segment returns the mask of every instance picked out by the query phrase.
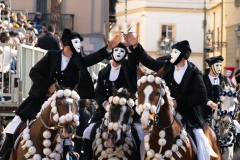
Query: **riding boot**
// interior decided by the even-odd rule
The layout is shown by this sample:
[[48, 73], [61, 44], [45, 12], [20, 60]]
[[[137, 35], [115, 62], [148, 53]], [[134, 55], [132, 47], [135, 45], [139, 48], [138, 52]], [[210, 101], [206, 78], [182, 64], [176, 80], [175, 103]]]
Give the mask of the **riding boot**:
[[92, 154], [93, 156], [92, 147], [91, 141], [85, 138], [83, 142], [83, 153], [84, 151], [83, 155], [83, 159], [86, 160], [92, 160]]
[[13, 138], [13, 134], [8, 134], [7, 132], [6, 137], [6, 138], [2, 147], [0, 151], [0, 160], [9, 160], [11, 152], [11, 148], [12, 150], [14, 146]]

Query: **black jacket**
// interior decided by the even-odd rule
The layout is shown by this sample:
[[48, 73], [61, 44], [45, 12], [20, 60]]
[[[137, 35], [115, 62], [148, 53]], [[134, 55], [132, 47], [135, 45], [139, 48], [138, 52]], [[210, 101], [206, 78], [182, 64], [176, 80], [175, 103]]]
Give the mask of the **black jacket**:
[[[136, 58], [133, 54], [129, 53], [128, 55], [128, 59], [125, 59], [121, 64], [122, 69], [125, 77], [125, 82], [126, 82], [128, 87], [127, 89], [133, 94], [135, 94], [137, 90], [137, 74], [136, 70], [137, 70], [136, 66], [138, 65], [138, 62]], [[106, 67], [99, 71], [96, 90], [95, 92], [96, 94], [96, 100], [99, 106], [102, 107], [102, 103], [107, 100], [111, 96], [107, 95], [107, 94], [111, 88], [111, 87], [109, 88], [105, 82], [109, 80], [110, 70], [111, 72], [111, 64], [108, 64]], [[120, 86], [123, 87], [125, 86]], [[119, 89], [118, 87], [117, 89]], [[111, 93], [111, 90], [110, 91]]]
[[[177, 102], [177, 109], [179, 112], [187, 122], [188, 126], [193, 127], [197, 127], [203, 128], [203, 120], [201, 110], [201, 104], [206, 101], [206, 99], [207, 95], [205, 86], [203, 81], [201, 72], [199, 70], [195, 65], [190, 62], [188, 62], [188, 67], [186, 70], [185, 75], [183, 78], [183, 94], [178, 96], [176, 100]], [[169, 62], [165, 62], [161, 60], [156, 60], [149, 56], [147, 54], [144, 50], [140, 44], [135, 49], [131, 48], [131, 50], [136, 56], [143, 65], [152, 70], [157, 71], [163, 66], [164, 66], [164, 72], [162, 76], [163, 80], [164, 78], [167, 83], [168, 79], [173, 78], [173, 74], [169, 74], [171, 70], [175, 69], [174, 68], [174, 65]]]

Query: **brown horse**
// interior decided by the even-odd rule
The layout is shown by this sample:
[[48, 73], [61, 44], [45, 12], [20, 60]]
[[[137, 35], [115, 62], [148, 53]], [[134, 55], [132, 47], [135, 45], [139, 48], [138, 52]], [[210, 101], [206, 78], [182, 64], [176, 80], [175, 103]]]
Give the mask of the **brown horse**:
[[[60, 160], [62, 156], [63, 148], [63, 139], [69, 137], [74, 133], [76, 128], [79, 124], [79, 116], [77, 115], [78, 109], [78, 103], [77, 103], [80, 98], [75, 90], [63, 89], [56, 84], [57, 91], [43, 104], [40, 112], [39, 112], [35, 121], [28, 123], [26, 127], [21, 134], [20, 139], [15, 148], [13, 152], [13, 159], [16, 160], [34, 159], [35, 160], [46, 159], [44, 160], [51, 159], [56, 159]], [[75, 88], [79, 88], [76, 85]]]
[[[147, 160], [154, 159], [154, 160], [161, 159], [168, 159], [189, 160], [193, 160], [197, 158], [196, 152], [196, 148], [193, 144], [191, 137], [189, 137], [180, 121], [181, 116], [173, 110], [173, 103], [168, 88], [165, 84], [164, 80], [159, 77], [162, 73], [162, 69], [159, 70], [157, 74], [153, 75], [153, 74], [147, 76], [146, 77], [139, 67], [138, 70], [138, 74], [141, 78], [138, 82], [138, 106], [136, 110], [141, 116], [141, 123], [144, 131], [148, 133], [144, 138], [145, 156]], [[211, 160], [220, 160], [222, 159], [217, 137], [212, 129], [206, 125], [204, 128], [204, 132], [206, 136], [209, 140], [213, 149], [217, 155], [214, 155], [219, 158], [211, 157]]]
[[101, 159], [110, 159], [114, 160], [123, 159], [139, 159], [139, 155], [136, 153], [138, 152], [136, 144], [132, 134], [131, 127], [133, 121], [132, 117], [133, 111], [132, 107], [134, 106], [133, 95], [131, 95], [127, 89], [121, 88], [118, 91], [113, 84], [112, 88], [113, 92], [113, 97], [112, 95], [109, 99], [110, 106], [109, 104], [106, 108], [106, 112], [102, 123], [96, 123], [97, 126], [93, 128], [91, 135], [91, 141], [93, 141], [93, 156], [87, 159], [92, 159], [96, 160]]

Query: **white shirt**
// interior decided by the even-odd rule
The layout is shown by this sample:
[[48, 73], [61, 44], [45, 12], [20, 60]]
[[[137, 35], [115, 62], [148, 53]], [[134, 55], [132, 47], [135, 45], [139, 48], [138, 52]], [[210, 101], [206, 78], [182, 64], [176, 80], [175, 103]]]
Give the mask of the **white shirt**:
[[61, 67], [61, 71], [65, 70], [69, 62], [71, 57], [69, 57], [69, 58], [65, 56], [62, 54], [62, 58]]
[[0, 54], [0, 72], [4, 71], [2, 72], [7, 73], [5, 72], [10, 71], [10, 67], [11, 69], [10, 65], [13, 57], [16, 56], [17, 56], [17, 50], [9, 48], [11, 47], [9, 46], [4, 46], [2, 52], [2, 54]]
[[209, 74], [208, 75], [208, 76], [210, 80], [212, 85], [220, 85], [220, 81], [218, 76], [216, 77], [214, 77]]
[[112, 81], [114, 81], [118, 78], [121, 67], [121, 65], [117, 66], [119, 67], [114, 67], [111, 62], [111, 67], [109, 80]]
[[174, 79], [179, 85], [181, 82], [183, 77], [186, 70], [188, 66], [188, 64], [187, 62], [184, 66], [179, 68], [180, 67], [175, 66], [174, 75]]

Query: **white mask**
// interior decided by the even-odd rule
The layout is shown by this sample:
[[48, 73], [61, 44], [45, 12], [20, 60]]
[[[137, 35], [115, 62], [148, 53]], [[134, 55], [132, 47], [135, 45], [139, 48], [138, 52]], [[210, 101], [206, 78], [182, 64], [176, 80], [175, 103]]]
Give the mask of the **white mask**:
[[81, 42], [79, 38], [75, 38], [71, 40], [72, 44], [74, 48], [77, 53], [80, 53], [81, 49]]
[[219, 63], [214, 63], [211, 67], [213, 71], [214, 74], [217, 75], [221, 73], [222, 67], [222, 62], [217, 62]]
[[117, 47], [115, 49], [114, 47], [113, 53], [113, 57], [115, 60], [116, 61], [121, 61], [124, 57], [126, 54], [126, 53], [125, 49]]
[[171, 57], [170, 62], [173, 63], [175, 62], [181, 53], [179, 50], [175, 49], [173, 49], [170, 55]]
[[230, 77], [232, 73], [232, 71], [231, 70], [227, 70], [226, 73], [226, 77]]

